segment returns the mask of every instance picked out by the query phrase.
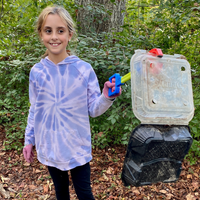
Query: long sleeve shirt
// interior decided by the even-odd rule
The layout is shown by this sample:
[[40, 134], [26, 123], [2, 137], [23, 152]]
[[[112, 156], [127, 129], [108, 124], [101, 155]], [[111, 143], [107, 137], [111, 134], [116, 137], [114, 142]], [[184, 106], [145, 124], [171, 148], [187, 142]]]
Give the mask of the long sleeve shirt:
[[112, 105], [112, 101], [105, 98], [103, 94], [101, 94], [98, 81], [95, 73], [91, 65], [75, 56], [69, 56], [61, 62], [57, 64], [55, 64], [46, 57], [32, 67], [29, 78], [29, 98], [31, 104], [28, 117], [28, 123], [25, 132], [25, 145], [32, 144], [36, 146], [37, 155], [38, 159], [42, 164], [55, 167], [61, 170], [69, 170], [81, 165], [83, 165], [92, 159], [91, 148], [91, 136], [89, 119], [89, 115], [92, 117], [96, 117], [102, 114]]

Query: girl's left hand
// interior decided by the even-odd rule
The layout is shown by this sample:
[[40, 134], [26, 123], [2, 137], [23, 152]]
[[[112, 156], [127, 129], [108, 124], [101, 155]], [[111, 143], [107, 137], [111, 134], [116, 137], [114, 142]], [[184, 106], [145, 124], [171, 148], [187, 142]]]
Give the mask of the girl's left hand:
[[34, 159], [33, 146], [32, 144], [28, 144], [30, 145], [26, 145], [23, 149], [23, 153], [25, 160], [29, 163], [33, 162]]
[[120, 92], [117, 94], [112, 96], [108, 96], [108, 91], [110, 87], [112, 90], [115, 90], [115, 78], [113, 78], [112, 80], [112, 84], [110, 81], [105, 82], [104, 84], [103, 93], [106, 98], [110, 99], [114, 99], [116, 97], [121, 95], [121, 86], [120, 88]]

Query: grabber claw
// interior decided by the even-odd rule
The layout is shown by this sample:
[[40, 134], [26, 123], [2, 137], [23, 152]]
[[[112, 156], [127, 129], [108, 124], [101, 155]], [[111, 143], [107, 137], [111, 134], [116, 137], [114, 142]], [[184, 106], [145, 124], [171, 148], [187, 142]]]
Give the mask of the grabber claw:
[[122, 84], [123, 86], [125, 82], [131, 79], [131, 72], [129, 72], [129, 73], [125, 75], [122, 77], [121, 78], [120, 74], [116, 73], [109, 78], [109, 80], [112, 84], [112, 79], [115, 78], [115, 89], [114, 91], [110, 88], [109, 87], [108, 96], [112, 97], [114, 95], [119, 93], [120, 91], [120, 87]]
[[120, 86], [122, 85], [121, 81], [121, 77], [120, 74], [116, 73], [110, 77], [109, 80], [112, 84], [112, 79], [115, 78], [115, 90], [112, 90], [110, 87], [108, 91], [108, 96], [112, 97], [114, 95], [118, 94], [120, 91]]

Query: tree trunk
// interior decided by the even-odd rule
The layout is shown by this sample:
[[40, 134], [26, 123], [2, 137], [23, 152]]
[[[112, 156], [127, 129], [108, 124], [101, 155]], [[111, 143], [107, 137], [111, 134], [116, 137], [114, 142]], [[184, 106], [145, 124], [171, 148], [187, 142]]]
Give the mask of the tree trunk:
[[120, 27], [124, 24], [125, 6], [126, 0], [115, 0], [115, 2], [111, 2], [111, 0], [74, 0], [76, 5], [78, 5], [77, 20], [79, 31], [81, 33], [86, 34], [89, 32], [97, 32], [95, 33], [114, 31], [120, 31], [124, 30]]

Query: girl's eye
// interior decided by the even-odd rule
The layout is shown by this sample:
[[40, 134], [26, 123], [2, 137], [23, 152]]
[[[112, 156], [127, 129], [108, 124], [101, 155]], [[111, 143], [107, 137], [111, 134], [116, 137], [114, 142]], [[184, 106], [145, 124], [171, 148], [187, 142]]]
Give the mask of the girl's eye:
[[58, 33], [63, 33], [64, 31], [63, 30], [59, 30]]
[[51, 33], [51, 31], [52, 30], [48, 29], [44, 31], [47, 33]]

